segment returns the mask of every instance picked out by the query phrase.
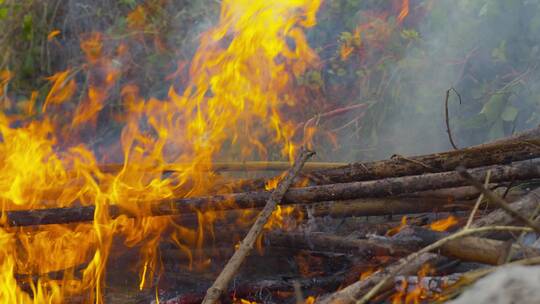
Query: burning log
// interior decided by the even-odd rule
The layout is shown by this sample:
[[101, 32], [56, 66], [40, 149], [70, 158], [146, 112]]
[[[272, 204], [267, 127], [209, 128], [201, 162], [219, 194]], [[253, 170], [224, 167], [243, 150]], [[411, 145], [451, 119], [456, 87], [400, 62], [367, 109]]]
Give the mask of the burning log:
[[[282, 204], [308, 204], [325, 201], [354, 199], [362, 197], [371, 197], [392, 196], [434, 189], [439, 189], [462, 186], [469, 183], [461, 178], [458, 172], [443, 172], [413, 176], [399, 177], [380, 180], [326, 185], [289, 189], [282, 200]], [[258, 208], [262, 207], [271, 196], [270, 192], [265, 191], [261, 192], [250, 192], [194, 198], [187, 198], [161, 201], [152, 206], [152, 213], [148, 216], [156, 216], [192, 213], [196, 210], [220, 210]], [[6, 212], [8, 224], [12, 226], [21, 226], [68, 223], [94, 220], [94, 206], [75, 207], [46, 209], [15, 211]], [[540, 178], [540, 168], [537, 162], [531, 161], [525, 161], [506, 165], [477, 168], [469, 171], [475, 179], [484, 180], [487, 170], [492, 170], [491, 182], [499, 182], [513, 180], [524, 180]], [[122, 214], [133, 217], [135, 216], [117, 206], [113, 205], [109, 207], [110, 216], [114, 218]]]
[[306, 150], [302, 150], [292, 167], [288, 170], [283, 180], [279, 182], [275, 189], [270, 196], [254, 224], [238, 248], [223, 269], [212, 286], [208, 289], [205, 297], [201, 303], [208, 304], [216, 303], [221, 295], [226, 289], [230, 281], [239, 269], [245, 258], [251, 251], [257, 239], [262, 232], [264, 227], [277, 205], [282, 199], [288, 189], [292, 184], [294, 179], [304, 164], [314, 153]]
[[[531, 232], [531, 228], [508, 226], [492, 226], [480, 228], [461, 230], [455, 233], [441, 239], [411, 254], [388, 267], [383, 270], [378, 272], [364, 280], [354, 283], [343, 289], [334, 293], [318, 303], [366, 303], [377, 294], [382, 291], [388, 289], [393, 277], [400, 275], [406, 270], [410, 270], [413, 265], [419, 267], [429, 261], [422, 262], [419, 266], [417, 263], [423, 261], [430, 252], [439, 248], [447, 243], [457, 239], [469, 236], [476, 233], [480, 233], [490, 231], [524, 231]], [[374, 282], [369, 282], [370, 288], [365, 288], [366, 282], [374, 279]], [[361, 299], [357, 298], [361, 295]]]
[[[272, 294], [272, 295], [278, 292], [287, 292], [292, 293], [294, 290], [294, 282], [299, 285], [301, 289], [308, 290], [320, 289], [323, 290], [330, 290], [338, 288], [346, 274], [339, 272], [331, 275], [318, 277], [298, 279], [294, 281], [285, 279], [263, 280], [251, 283], [247, 283], [241, 284], [232, 289], [227, 292], [228, 297], [222, 302], [229, 303], [234, 298], [245, 298], [252, 299], [256, 301], [264, 301], [264, 295]], [[158, 303], [166, 303], [175, 304], [179, 303], [188, 304], [200, 304], [204, 297], [204, 294], [184, 294], [168, 299], [161, 299]], [[150, 303], [156, 303], [155, 301]]]
[[[355, 303], [360, 295], [366, 293], [390, 274], [394, 272], [398, 272], [398, 275], [414, 275], [425, 263], [433, 263], [437, 261], [439, 257], [435, 254], [427, 253], [422, 255], [417, 259], [402, 266], [403, 261], [399, 261], [374, 273], [367, 278], [359, 281], [344, 288], [328, 296], [321, 298], [316, 301], [317, 304], [342, 304]], [[394, 282], [388, 280], [385, 285], [381, 287], [381, 290], [385, 290], [393, 288]]]
[[[429, 293], [438, 294], [442, 292], [444, 288], [457, 282], [464, 274], [458, 273], [445, 276], [426, 276], [422, 277], [418, 276], [396, 276], [395, 281], [396, 290], [400, 292], [405, 292], [414, 290], [418, 286], [425, 290]], [[407, 290], [403, 290], [403, 286], [406, 286]]]

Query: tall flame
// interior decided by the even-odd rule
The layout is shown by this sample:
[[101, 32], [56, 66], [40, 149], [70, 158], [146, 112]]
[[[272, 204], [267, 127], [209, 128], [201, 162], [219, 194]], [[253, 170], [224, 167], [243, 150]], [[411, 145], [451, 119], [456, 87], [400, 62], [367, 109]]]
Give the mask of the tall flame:
[[[280, 150], [283, 156], [291, 157], [296, 147], [292, 137], [295, 124], [284, 119], [281, 112], [284, 107], [296, 105], [292, 93], [294, 79], [317, 61], [317, 56], [307, 43], [303, 30], [315, 25], [320, 0], [278, 0], [274, 1], [224, 0], [222, 5], [219, 23], [202, 35], [200, 45], [191, 63], [189, 84], [182, 90], [171, 86], [166, 100], [140, 97], [137, 86], [125, 85], [122, 89], [122, 102], [125, 112], [117, 119], [124, 124], [120, 137], [123, 165], [119, 172], [104, 171], [98, 166], [100, 159], [80, 138], [98, 124], [99, 116], [122, 72], [123, 57], [129, 51], [122, 47], [112, 52], [103, 47], [104, 34], [90, 33], [80, 44], [88, 62], [78, 70], [70, 69], [51, 76], [52, 88], [47, 96], [38, 120], [0, 113], [0, 200], [2, 207], [0, 238], [0, 301], [22, 303], [61, 303], [73, 295], [82, 295], [86, 302], [102, 303], [107, 262], [110, 258], [113, 240], [121, 240], [125, 246], [140, 248], [140, 287], [144, 289], [158, 268], [157, 245], [165, 229], [172, 226], [168, 218], [146, 217], [150, 212], [152, 201], [203, 194], [215, 178], [211, 166], [212, 161], [225, 157], [245, 158], [250, 157], [267, 158], [269, 146]], [[65, 207], [80, 205], [95, 205], [94, 222], [75, 225], [49, 225], [25, 228], [8, 227], [6, 211], [39, 208]], [[201, 245], [215, 218], [213, 214], [199, 212], [199, 227], [194, 229], [173, 225], [172, 238], [184, 252]], [[75, 73], [84, 72], [89, 89], [81, 93], [75, 110], [68, 110], [70, 102], [76, 95]], [[8, 103], [7, 87], [11, 74], [6, 71], [0, 73], [0, 98], [3, 104]], [[110, 205], [116, 205], [134, 215], [134, 220], [122, 215], [113, 219], [108, 211]], [[170, 163], [188, 163], [182, 169], [164, 177], [162, 173]], [[137, 27], [142, 19], [131, 14], [132, 26]], [[28, 112], [35, 107], [35, 96], [29, 101]], [[54, 278], [54, 272], [62, 272], [61, 279]]]

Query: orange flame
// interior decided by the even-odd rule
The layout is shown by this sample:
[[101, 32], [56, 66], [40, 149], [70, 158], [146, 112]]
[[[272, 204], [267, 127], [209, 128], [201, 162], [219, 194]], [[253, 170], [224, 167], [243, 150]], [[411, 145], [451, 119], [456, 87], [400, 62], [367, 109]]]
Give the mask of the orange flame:
[[43, 106], [43, 112], [46, 112], [47, 106], [50, 104], [60, 104], [65, 102], [69, 100], [74, 94], [76, 90], [76, 85], [75, 81], [72, 76], [72, 70], [65, 70], [67, 71], [57, 73], [54, 75], [47, 78], [47, 80], [51, 81], [53, 84], [47, 96]]
[[438, 231], [445, 231], [449, 229], [450, 227], [454, 226], [459, 222], [457, 218], [453, 216], [449, 216], [448, 218], [443, 219], [432, 222], [429, 226], [431, 230]]
[[401, 219], [400, 225], [391, 229], [387, 231], [386, 235], [388, 236], [392, 236], [400, 232], [407, 224], [407, 216], [403, 216]]
[[[117, 54], [109, 54], [103, 45], [107, 37], [100, 33], [91, 33], [79, 43], [87, 62], [81, 69], [87, 78], [88, 89], [80, 93], [81, 99], [74, 111], [55, 113], [53, 105], [65, 105], [74, 95], [77, 89], [73, 69], [58, 73], [48, 78], [52, 85], [43, 105], [40, 119], [17, 121], [18, 117], [0, 112], [0, 202], [2, 206], [0, 237], [0, 301], [18, 303], [68, 303], [71, 296], [82, 295], [86, 302], [103, 303], [103, 287], [107, 264], [113, 254], [110, 247], [119, 239], [125, 246], [139, 249], [139, 288], [146, 288], [159, 269], [158, 244], [165, 229], [172, 228], [171, 238], [190, 258], [189, 267], [206, 267], [211, 260], [193, 254], [192, 249], [199, 248], [213, 235], [213, 225], [217, 215], [211, 212], [197, 212], [198, 227], [192, 229], [172, 224], [168, 217], [145, 217], [151, 213], [151, 202], [204, 194], [217, 178], [211, 170], [211, 161], [233, 155], [239, 158], [268, 156], [268, 148], [279, 149], [284, 157], [292, 157], [297, 148], [292, 139], [295, 124], [284, 119], [281, 114], [282, 107], [296, 104], [293, 97], [294, 79], [317, 61], [316, 53], [307, 45], [304, 29], [315, 25], [315, 17], [321, 0], [236, 1], [224, 0], [219, 23], [201, 36], [200, 46], [191, 63], [186, 90], [179, 92], [171, 86], [166, 100], [141, 97], [134, 85], [121, 88], [124, 113], [118, 120], [124, 124], [119, 140], [123, 159], [122, 169], [116, 173], [101, 170], [92, 149], [80, 141], [79, 134], [95, 125], [122, 73], [122, 57], [130, 51], [125, 46], [117, 47]], [[75, 206], [94, 206], [94, 222], [74, 225], [50, 225], [28, 228], [13, 228], [8, 225], [6, 211]], [[280, 208], [274, 214], [270, 227], [283, 227], [283, 218], [293, 213], [289, 208]], [[11, 73], [0, 72], [0, 97], [5, 96]], [[163, 171], [170, 163], [186, 163], [180, 170], [164, 177]], [[136, 218], [123, 215], [113, 219], [108, 210], [112, 205], [120, 208]], [[26, 113], [31, 114], [37, 93], [30, 98]], [[17, 278], [22, 275], [30, 278], [23, 281], [30, 287], [23, 290]], [[57, 271], [62, 273], [62, 279], [53, 280], [46, 274]], [[232, 151], [225, 149], [233, 144], [240, 149]], [[138, 18], [132, 15], [133, 26], [137, 26]]]
[[61, 34], [61, 31], [59, 30], [54, 30], [52, 31], [48, 34], [47, 39], [48, 41], [52, 41], [54, 38], [60, 34]]
[[408, 291], [408, 282], [406, 276], [401, 283], [401, 285], [396, 293], [390, 298], [393, 304], [399, 304], [403, 303], [408, 304], [419, 304], [429, 297], [429, 293], [428, 286], [424, 286], [423, 282], [423, 278], [433, 273], [433, 268], [428, 264], [424, 264], [417, 274], [417, 283], [412, 291]]
[[402, 3], [400, 12], [397, 18], [398, 22], [398, 23], [402, 23], [404, 19], [408, 16], [409, 12], [409, 0], [402, 0]]

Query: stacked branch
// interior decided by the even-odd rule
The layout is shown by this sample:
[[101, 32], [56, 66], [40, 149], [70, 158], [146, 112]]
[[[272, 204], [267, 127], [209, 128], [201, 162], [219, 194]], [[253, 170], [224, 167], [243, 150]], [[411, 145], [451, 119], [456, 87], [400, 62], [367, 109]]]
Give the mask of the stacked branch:
[[[460, 177], [459, 172], [451, 172], [435, 173], [367, 181], [331, 184], [299, 188], [291, 188], [283, 197], [282, 204], [311, 204], [319, 202], [356, 199], [360, 198], [394, 196], [429, 190], [464, 186], [469, 183]], [[141, 204], [150, 204], [152, 212], [146, 216], [158, 216], [193, 213], [197, 211], [262, 208], [271, 195], [269, 191], [260, 191], [203, 197], [166, 200], [157, 203], [153, 202], [134, 202]], [[10, 226], [22, 226], [52, 224], [63, 224], [75, 222], [93, 221], [95, 206], [80, 206], [76, 207], [16, 211], [6, 212], [7, 222]], [[475, 179], [484, 180], [488, 171], [492, 171], [491, 182], [519, 181], [540, 178], [540, 168], [536, 161], [524, 161], [505, 165], [476, 168], [469, 172]], [[116, 205], [110, 205], [109, 210], [110, 217], [115, 218], [122, 214], [132, 218], [136, 216]]]

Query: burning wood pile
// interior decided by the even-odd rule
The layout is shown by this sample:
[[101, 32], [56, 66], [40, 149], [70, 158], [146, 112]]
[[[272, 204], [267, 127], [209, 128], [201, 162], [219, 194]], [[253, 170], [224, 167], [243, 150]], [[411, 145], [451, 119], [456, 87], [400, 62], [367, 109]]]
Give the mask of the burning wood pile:
[[[258, 181], [245, 182], [244, 186], [256, 191], [233, 194], [235, 200], [244, 208], [260, 208], [266, 205], [244, 240], [239, 243], [232, 257], [207, 293], [181, 293], [162, 302], [173, 303], [259, 302], [270, 303], [294, 302], [299, 303], [366, 303], [370, 302], [415, 303], [447, 300], [459, 294], [466, 286], [506, 264], [525, 265], [539, 263], [540, 248], [536, 245], [540, 228], [536, 220], [538, 209], [538, 191], [529, 189], [526, 185], [540, 177], [538, 164], [540, 129], [535, 129], [505, 139], [456, 151], [412, 157], [396, 156], [389, 160], [366, 163], [356, 163], [333, 169], [297, 173], [309, 154], [303, 154], [273, 192], [261, 192], [257, 187]], [[269, 217], [268, 208], [273, 209], [279, 199], [282, 205], [291, 205], [307, 215], [294, 228], [268, 231], [263, 235], [264, 253], [238, 270]], [[277, 262], [270, 279], [261, 279], [259, 269]], [[198, 208], [207, 202], [224, 198], [206, 197], [192, 200]], [[290, 184], [292, 176], [296, 176], [296, 186], [284, 192]], [[288, 269], [295, 269], [294, 274], [282, 273]], [[393, 220], [397, 215], [403, 216], [400, 221]], [[250, 272], [258, 274], [254, 279]]]
[[[336, 134], [366, 119], [380, 106], [370, 99], [373, 90], [383, 99], [400, 97], [389, 88], [402, 78], [380, 70], [400, 54], [394, 50], [379, 55], [393, 36], [409, 46], [420, 37], [411, 27], [436, 4], [432, 1], [392, 0], [379, 12], [375, 1], [366, 3], [368, 10], [354, 15], [363, 20], [350, 31], [341, 33], [328, 72], [340, 78], [350, 72], [362, 79], [357, 83], [336, 85], [330, 90], [347, 96], [347, 90], [360, 82], [369, 89], [350, 100], [328, 102], [320, 71], [323, 59], [309, 44], [307, 30], [316, 26], [320, 0], [220, 0], [220, 19], [197, 37], [199, 45], [187, 55], [174, 53], [171, 58], [182, 58], [176, 71], [164, 78], [169, 86], [138, 84], [137, 54], [150, 54], [148, 64], [167, 47], [160, 28], [147, 27], [155, 19], [152, 14], [165, 14], [170, 1], [118, 1], [114, 6], [131, 5], [130, 12], [110, 30], [74, 34], [75, 29], [51, 29], [48, 35], [31, 29], [34, 17], [24, 14], [22, 31], [26, 40], [40, 35], [44, 59], [49, 52], [70, 53], [62, 41], [76, 35], [81, 59], [44, 79], [43, 89], [24, 92], [10, 88], [17, 76], [0, 64], [0, 246], [0, 303], [164, 303], [168, 304], [257, 303], [417, 303], [440, 302], [466, 303], [479, 298], [474, 291], [488, 295], [503, 291], [527, 301], [540, 302], [534, 281], [519, 280], [523, 275], [538, 276], [540, 259], [540, 127], [480, 145], [458, 149], [450, 133], [448, 101], [452, 89], [446, 93], [446, 127], [453, 151], [414, 156], [396, 154], [386, 160], [349, 163], [312, 162], [317, 149], [333, 152], [339, 144]], [[522, 70], [514, 69], [496, 81], [508, 80], [499, 91], [487, 86], [485, 119], [501, 119], [490, 132], [490, 139], [504, 136], [505, 127], [515, 127], [519, 111], [501, 98], [531, 75], [536, 66]], [[64, 8], [59, 0], [42, 19], [55, 18], [71, 9], [90, 10], [93, 4], [72, 3]], [[464, 75], [477, 50], [475, 46], [463, 60], [451, 60]], [[488, 54], [506, 63], [506, 41]], [[14, 13], [23, 14], [26, 7], [9, 0]], [[348, 57], [360, 64], [357, 70], [346, 70]], [[1, 8], [0, 21], [11, 16], [11, 11]], [[348, 123], [324, 122], [347, 116]], [[43, 59], [42, 68], [51, 73], [51, 63]], [[478, 15], [493, 10], [485, 4]], [[34, 63], [25, 59], [25, 71]], [[26, 71], [19, 82], [33, 73]], [[341, 159], [326, 155], [322, 160]], [[497, 290], [487, 290], [485, 286], [497, 286]], [[125, 27], [130, 33], [116, 32]], [[317, 109], [305, 111], [316, 103]]]
[[[219, 186], [233, 189], [233, 193], [162, 201], [151, 206], [152, 216], [172, 216], [181, 225], [202, 225], [205, 213], [217, 216], [211, 242], [200, 244], [194, 252], [182, 248], [180, 243], [163, 242], [159, 244], [163, 274], [153, 279], [154, 293], [135, 296], [140, 302], [179, 303], [255, 302], [272, 303], [355, 303], [382, 302], [403, 303], [442, 301], [452, 298], [473, 282], [506, 264], [528, 265], [539, 262], [538, 190], [530, 190], [540, 175], [540, 168], [536, 160], [540, 155], [540, 127], [497, 141], [459, 150], [420, 156], [395, 156], [388, 160], [353, 164], [320, 170], [301, 170], [312, 152], [303, 151], [288, 172], [275, 178], [247, 180]], [[6, 213], [8, 223], [12, 226], [55, 224], [92, 221], [95, 210], [93, 205], [62, 208], [12, 211]], [[111, 273], [121, 272], [130, 259], [128, 252], [113, 258]], [[129, 210], [108, 206], [111, 217], [130, 216]], [[119, 296], [112, 290], [109, 297]], [[210, 285], [219, 272], [214, 285]], [[205, 271], [195, 271], [198, 266]], [[319, 164], [311, 163], [311, 169]]]

